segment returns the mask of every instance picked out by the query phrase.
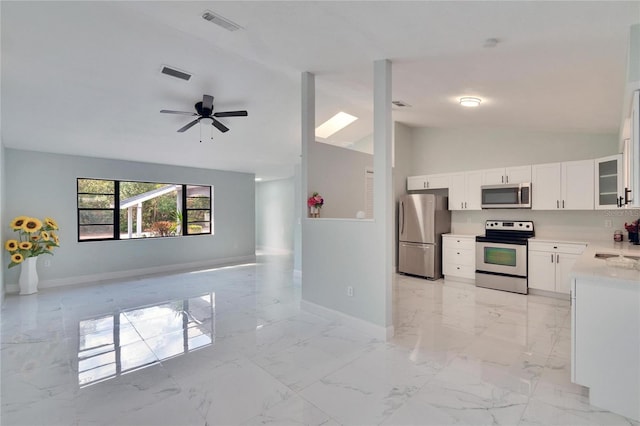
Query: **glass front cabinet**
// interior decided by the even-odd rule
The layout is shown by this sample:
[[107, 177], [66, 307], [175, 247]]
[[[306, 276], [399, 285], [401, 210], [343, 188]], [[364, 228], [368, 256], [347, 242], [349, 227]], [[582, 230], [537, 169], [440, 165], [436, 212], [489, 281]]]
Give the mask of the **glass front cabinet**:
[[622, 164], [622, 154], [618, 154], [612, 156], [601, 158], [595, 160], [595, 205], [596, 209], [608, 209], [624, 207], [625, 203], [624, 184]]

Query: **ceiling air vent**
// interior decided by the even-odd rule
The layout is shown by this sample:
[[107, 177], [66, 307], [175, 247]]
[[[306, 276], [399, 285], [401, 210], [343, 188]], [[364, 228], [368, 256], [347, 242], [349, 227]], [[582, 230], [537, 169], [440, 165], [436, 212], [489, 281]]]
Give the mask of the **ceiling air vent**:
[[166, 74], [166, 75], [188, 81], [192, 76], [191, 74], [166, 66], [163, 65], [161, 71], [162, 74]]
[[392, 101], [392, 103], [395, 106], [402, 108], [410, 107], [412, 106], [403, 101], [399, 100]]
[[229, 31], [236, 31], [243, 28], [241, 26], [209, 10], [205, 10], [202, 15], [204, 19], [217, 25]]

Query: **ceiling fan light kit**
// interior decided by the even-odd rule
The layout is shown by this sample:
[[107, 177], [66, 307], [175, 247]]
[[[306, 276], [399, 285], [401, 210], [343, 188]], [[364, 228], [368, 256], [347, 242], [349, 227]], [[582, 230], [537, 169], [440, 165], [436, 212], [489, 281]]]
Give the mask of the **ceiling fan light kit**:
[[[205, 94], [202, 101], [197, 102], [194, 106], [196, 113], [192, 112], [168, 110], [162, 110], [159, 112], [164, 113], [186, 115], [194, 117], [198, 117], [181, 128], [176, 131], [181, 133], [184, 132], [200, 122], [201, 126], [201, 142], [203, 133], [202, 128], [209, 124], [209, 123], [220, 131], [224, 133], [230, 129], [217, 119], [215, 117], [244, 117], [248, 116], [248, 112], [245, 110], [214, 112], [213, 102], [215, 97]], [[210, 139], [213, 139], [212, 134]]]

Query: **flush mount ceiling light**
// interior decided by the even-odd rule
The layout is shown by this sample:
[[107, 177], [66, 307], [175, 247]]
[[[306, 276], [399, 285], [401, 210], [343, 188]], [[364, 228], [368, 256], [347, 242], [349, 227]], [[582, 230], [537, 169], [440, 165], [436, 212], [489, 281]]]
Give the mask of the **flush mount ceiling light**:
[[325, 139], [329, 137], [340, 130], [344, 128], [359, 118], [352, 115], [348, 114], [344, 112], [339, 112], [328, 120], [316, 128], [315, 133], [316, 137], [320, 138]]
[[460, 106], [461, 105], [467, 107], [475, 107], [479, 106], [481, 102], [481, 98], [469, 97], [463, 97], [459, 99]]

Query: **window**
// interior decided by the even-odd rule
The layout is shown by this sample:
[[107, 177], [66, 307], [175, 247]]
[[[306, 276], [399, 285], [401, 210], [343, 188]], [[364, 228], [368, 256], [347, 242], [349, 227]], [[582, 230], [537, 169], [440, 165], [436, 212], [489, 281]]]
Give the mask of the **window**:
[[184, 235], [193, 235], [212, 234], [212, 186], [110, 180], [78, 178], [77, 182], [78, 222], [78, 241], [168, 237]]

